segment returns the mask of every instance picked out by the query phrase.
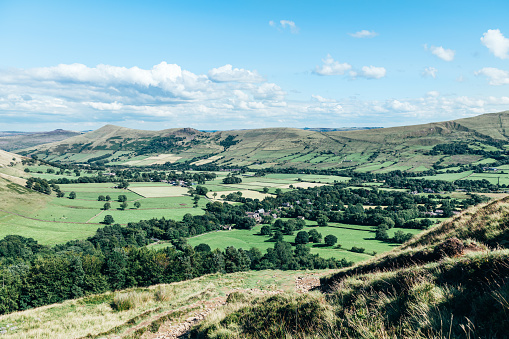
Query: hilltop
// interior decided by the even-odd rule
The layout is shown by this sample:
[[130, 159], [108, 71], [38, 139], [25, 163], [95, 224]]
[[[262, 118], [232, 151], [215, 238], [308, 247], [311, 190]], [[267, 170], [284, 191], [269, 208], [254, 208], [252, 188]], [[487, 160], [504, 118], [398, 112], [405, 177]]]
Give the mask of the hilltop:
[[[507, 129], [509, 122], [509, 111], [482, 115], [476, 117], [419, 125], [389, 128], [326, 132], [291, 128], [273, 128], [211, 132], [201, 132], [190, 128], [170, 129], [159, 131], [146, 131], [108, 125], [97, 130], [60, 141], [29, 148], [19, 153], [26, 155], [37, 155], [46, 160], [66, 162], [90, 162], [98, 160], [112, 164], [143, 165], [170, 163], [201, 165], [206, 164], [235, 167], [246, 166], [251, 169], [259, 169], [271, 167], [284, 168], [342, 169], [353, 168], [359, 171], [389, 172], [393, 170], [416, 171], [426, 171], [438, 164], [444, 167], [465, 164], [470, 164], [505, 153], [509, 140]], [[443, 145], [460, 145], [452, 151]]]
[[21, 149], [37, 146], [37, 145], [60, 141], [83, 133], [80, 132], [57, 129], [49, 132], [0, 132], [0, 149], [8, 151], [15, 151]]

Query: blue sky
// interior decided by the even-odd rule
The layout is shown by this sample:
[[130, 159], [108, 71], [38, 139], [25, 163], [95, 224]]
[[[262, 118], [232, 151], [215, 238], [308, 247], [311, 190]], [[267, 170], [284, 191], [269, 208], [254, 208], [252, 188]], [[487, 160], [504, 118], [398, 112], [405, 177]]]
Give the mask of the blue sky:
[[447, 120], [509, 109], [509, 30], [507, 1], [147, 1], [0, 1], [0, 130], [48, 130], [58, 128], [81, 130], [94, 129], [108, 123], [143, 129], [190, 127], [201, 129], [223, 129], [277, 127], [393, 126]]

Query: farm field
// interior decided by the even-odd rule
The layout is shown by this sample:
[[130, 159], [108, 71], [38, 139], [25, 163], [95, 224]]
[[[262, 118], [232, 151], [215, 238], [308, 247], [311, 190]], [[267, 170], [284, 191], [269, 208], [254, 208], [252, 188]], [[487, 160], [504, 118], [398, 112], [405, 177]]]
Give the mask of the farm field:
[[[314, 229], [321, 233], [323, 237], [330, 234], [335, 235], [338, 239], [338, 244], [343, 245], [340, 249], [324, 246], [323, 242], [320, 244], [306, 244], [310, 248], [312, 254], [318, 254], [324, 258], [332, 258], [340, 259], [344, 258], [349, 261], [358, 262], [372, 257], [373, 252], [380, 253], [385, 252], [399, 245], [380, 241], [374, 238], [374, 227], [368, 226], [351, 225], [335, 223], [331, 223], [326, 227], [317, 227], [315, 222], [307, 221], [307, 226], [302, 230], [307, 231]], [[240, 248], [247, 250], [253, 247], [259, 248], [264, 254], [266, 249], [274, 247], [274, 242], [270, 240], [270, 236], [265, 236], [259, 235], [262, 225], [258, 225], [250, 230], [217, 231], [203, 234], [188, 239], [188, 244], [194, 247], [202, 243], [206, 243], [213, 249], [217, 248], [224, 249], [229, 246]], [[418, 234], [422, 230], [398, 229], [391, 229], [388, 232], [391, 237], [398, 230], [402, 230], [406, 233]], [[353, 246], [365, 248], [365, 253], [357, 253], [349, 251]], [[297, 232], [293, 235], [284, 235], [284, 241], [293, 243]], [[169, 246], [166, 242], [150, 245], [151, 248], [163, 248]]]

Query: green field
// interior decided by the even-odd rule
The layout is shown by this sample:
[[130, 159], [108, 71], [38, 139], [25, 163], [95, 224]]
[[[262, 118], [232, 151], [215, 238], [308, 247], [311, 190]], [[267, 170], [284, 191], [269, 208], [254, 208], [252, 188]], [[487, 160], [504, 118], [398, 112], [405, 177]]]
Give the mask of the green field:
[[[311, 254], [318, 254], [322, 257], [339, 259], [344, 258], [349, 261], [357, 262], [370, 258], [374, 252], [379, 253], [385, 252], [398, 245], [385, 242], [374, 239], [374, 228], [369, 226], [350, 225], [335, 223], [330, 223], [328, 227], [317, 227], [315, 222], [307, 221], [308, 226], [302, 230], [308, 231], [315, 229], [324, 236], [332, 234], [338, 238], [338, 244], [343, 245], [340, 249], [329, 247], [324, 247], [323, 244], [307, 244], [311, 249]], [[251, 230], [243, 230], [217, 231], [203, 234], [188, 239], [188, 243], [193, 247], [201, 243], [206, 243], [213, 249], [218, 248], [223, 249], [229, 246], [237, 248], [249, 249], [253, 247], [259, 248], [264, 254], [266, 249], [274, 247], [274, 242], [270, 241], [270, 236], [263, 236], [259, 235], [261, 225], [257, 225]], [[391, 237], [396, 230], [402, 230], [409, 233], [416, 234], [421, 230], [391, 229], [388, 232]], [[353, 246], [365, 248], [365, 253], [357, 253], [349, 251]], [[294, 241], [297, 231], [293, 236], [285, 235], [283, 240], [291, 243]], [[170, 244], [164, 243], [151, 245], [152, 248], [164, 248]]]

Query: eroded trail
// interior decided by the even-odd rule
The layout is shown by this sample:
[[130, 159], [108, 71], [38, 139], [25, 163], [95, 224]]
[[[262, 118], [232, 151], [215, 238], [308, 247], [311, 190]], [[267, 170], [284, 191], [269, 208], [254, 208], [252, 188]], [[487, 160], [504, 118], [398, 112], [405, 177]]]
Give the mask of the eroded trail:
[[[173, 312], [180, 312], [184, 311], [179, 317], [168, 321], [162, 324], [156, 333], [145, 333], [141, 338], [160, 339], [181, 339], [188, 338], [191, 328], [205, 319], [209, 315], [227, 303], [227, 296], [222, 296], [206, 301], [200, 301], [181, 308]], [[306, 293], [316, 287], [320, 286], [320, 282], [319, 278], [325, 274], [322, 273], [311, 273], [295, 277], [295, 283], [294, 287], [296, 292], [301, 293]], [[261, 296], [278, 294], [285, 292], [281, 290], [241, 289], [230, 290], [228, 294], [235, 292], [244, 292]], [[136, 327], [147, 326], [147, 324], [141, 324]], [[135, 332], [135, 327], [130, 332]]]

